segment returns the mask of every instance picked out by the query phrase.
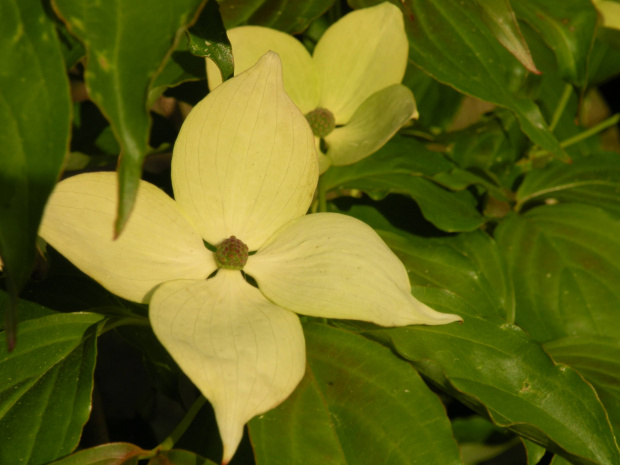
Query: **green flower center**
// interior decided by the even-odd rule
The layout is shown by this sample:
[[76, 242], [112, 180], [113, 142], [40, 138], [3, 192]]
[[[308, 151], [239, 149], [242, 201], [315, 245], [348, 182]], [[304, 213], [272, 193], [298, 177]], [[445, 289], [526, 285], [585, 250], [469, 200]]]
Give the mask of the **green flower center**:
[[219, 268], [238, 270], [242, 270], [248, 259], [248, 246], [234, 236], [231, 237], [221, 242], [216, 249], [216, 258], [215, 256], [216, 263]]
[[306, 118], [315, 136], [323, 138], [330, 134], [335, 127], [335, 118], [332, 112], [324, 108], [319, 107], [305, 115]]

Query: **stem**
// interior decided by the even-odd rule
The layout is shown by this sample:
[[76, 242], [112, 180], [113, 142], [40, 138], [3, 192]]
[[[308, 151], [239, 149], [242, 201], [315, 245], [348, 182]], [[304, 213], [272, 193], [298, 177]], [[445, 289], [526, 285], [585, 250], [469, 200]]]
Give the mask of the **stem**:
[[319, 178], [317, 189], [318, 203], [318, 212], [326, 212], [327, 210], [326, 197], [326, 193], [324, 179], [321, 175]]
[[[612, 116], [598, 124], [584, 131], [561, 142], [560, 145], [563, 149], [595, 135], [600, 132], [616, 124], [620, 121], [620, 113], [619, 113]], [[542, 149], [531, 151], [530, 159], [535, 159], [540, 157], [546, 155], [549, 151]]]
[[562, 95], [560, 99], [553, 115], [552, 120], [549, 126], [549, 130], [552, 132], [556, 127], [565, 109], [572, 92], [572, 87], [570, 84], [566, 84]]
[[201, 395], [196, 400], [187, 412], [185, 416], [173, 431], [155, 450], [170, 450], [185, 432], [192, 422], [197, 414], [206, 402], [206, 398]]
[[567, 139], [561, 142], [560, 144], [563, 149], [570, 146], [594, 135], [616, 124], [620, 121], [620, 113], [618, 113], [605, 120], [581, 133]]

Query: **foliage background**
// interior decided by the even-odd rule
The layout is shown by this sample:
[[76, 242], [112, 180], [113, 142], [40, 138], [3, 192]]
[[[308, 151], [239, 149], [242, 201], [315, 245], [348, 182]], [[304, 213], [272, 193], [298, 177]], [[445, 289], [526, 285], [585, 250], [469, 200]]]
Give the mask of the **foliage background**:
[[[606, 27], [590, 0], [455, 1], [404, 0], [397, 3], [403, 11], [410, 45], [410, 65], [404, 83], [415, 92], [421, 121], [400, 131], [380, 152], [354, 165], [330, 169], [322, 178], [330, 209], [358, 217], [373, 226], [406, 264], [415, 296], [437, 309], [466, 317], [463, 325], [385, 329], [353, 322], [304, 321], [308, 355], [307, 375], [293, 395], [278, 408], [253, 420], [233, 464], [497, 463], [620, 464], [617, 436], [620, 426], [620, 221], [620, 168], [617, 130], [600, 132], [615, 125], [596, 88], [620, 74], [620, 39], [617, 31]], [[117, 228], [128, 219], [140, 175], [169, 191], [169, 153], [187, 108], [206, 95], [204, 60], [193, 54], [211, 56], [230, 75], [230, 53], [224, 29], [249, 22], [296, 33], [310, 49], [327, 26], [349, 10], [379, 3], [365, 0], [288, 2], [279, 0], [165, 1], [0, 0], [0, 75], [0, 253], [4, 265], [0, 303], [5, 320], [0, 343], [0, 464], [74, 464], [201, 464], [219, 460], [221, 448], [210, 406], [194, 402], [198, 394], [154, 337], [146, 318], [147, 308], [117, 299], [36, 240], [37, 227], [48, 195], [62, 173], [118, 168], [121, 193]]]

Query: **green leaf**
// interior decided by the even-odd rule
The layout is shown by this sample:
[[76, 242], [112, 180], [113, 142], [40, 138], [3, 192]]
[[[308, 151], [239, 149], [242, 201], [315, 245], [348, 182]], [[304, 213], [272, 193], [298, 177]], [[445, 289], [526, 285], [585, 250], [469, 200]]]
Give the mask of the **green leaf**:
[[141, 166], [148, 149], [148, 141], [151, 123], [149, 115], [148, 95], [154, 79], [167, 57], [176, 46], [186, 26], [192, 22], [203, 0], [180, 0], [173, 2], [162, 0], [135, 3], [129, 0], [117, 0], [104, 5], [76, 0], [53, 0], [54, 5], [71, 32], [85, 44], [89, 58], [85, 77], [90, 97], [108, 118], [121, 147], [121, 156], [119, 160], [119, 186], [120, 198], [115, 232], [120, 233], [132, 210], [141, 174]]
[[[497, 40], [484, 23], [474, 2], [463, 2], [459, 0], [443, 0], [430, 2], [426, 0], [404, 0], [397, 3], [403, 11], [409, 43], [409, 57], [414, 63], [439, 81], [449, 85], [462, 92], [507, 108], [513, 111], [518, 118], [522, 130], [533, 142], [560, 159], [567, 160], [567, 155], [549, 130], [537, 105], [526, 95], [529, 84], [528, 74], [521, 65]], [[375, 3], [370, 0], [349, 0], [353, 8]]]
[[441, 229], [447, 231], [470, 231], [478, 228], [485, 220], [476, 209], [477, 201], [469, 191], [451, 192], [421, 176], [432, 178], [445, 171], [456, 169], [442, 154], [428, 150], [413, 138], [396, 136], [375, 154], [352, 165], [340, 167], [331, 167], [322, 177], [326, 190], [348, 191], [352, 189], [360, 190], [376, 200], [381, 199], [391, 193], [403, 194], [411, 197], [417, 202], [425, 218]]
[[[152, 84], [148, 99], [149, 105], [153, 104], [166, 89], [171, 87], [175, 87], [185, 82], [206, 80], [206, 68], [204, 60], [190, 53], [188, 41], [181, 38], [176, 48], [168, 58], [163, 68], [157, 75]], [[206, 92], [206, 83], [205, 85], [205, 94]]]
[[548, 342], [543, 346], [555, 361], [566, 364], [577, 370], [594, 386], [606, 408], [617, 436], [620, 434], [620, 343], [619, 339], [587, 336], [573, 336]]
[[11, 354], [6, 351], [6, 333], [0, 334], [0, 463], [12, 464], [39, 465], [69, 454], [78, 444], [82, 428], [90, 414], [90, 404], [96, 353], [97, 328], [104, 316], [88, 313], [56, 314], [26, 321], [20, 324], [20, 343]]
[[529, 23], [543, 38], [546, 43], [555, 53], [558, 67], [563, 78], [579, 87], [585, 87], [587, 83], [587, 73], [589, 56], [595, 36], [597, 21], [597, 11], [590, 0], [575, 0], [568, 2], [561, 0], [520, 0], [511, 2], [517, 17]]
[[216, 465], [215, 463], [198, 455], [188, 451], [182, 450], [172, 450], [168, 451], [161, 451], [153, 458], [148, 463], [148, 465]]
[[525, 448], [527, 457], [527, 465], [537, 465], [542, 459], [546, 452], [545, 448], [541, 446], [526, 439], [522, 438], [522, 442]]
[[304, 327], [307, 342], [308, 368], [306, 376], [292, 396], [279, 407], [251, 421], [249, 425], [257, 463], [270, 465], [298, 463], [311, 464], [347, 464], [358, 465], [382, 463], [391, 465], [422, 463], [449, 465], [461, 463], [459, 455], [445, 411], [435, 394], [429, 390], [409, 364], [399, 359], [388, 349], [381, 345], [357, 335], [321, 324], [311, 323]]
[[398, 353], [411, 362], [421, 373], [435, 384], [481, 414], [488, 416], [493, 422], [568, 458], [575, 464], [593, 464], [610, 465], [620, 463], [620, 452], [605, 412], [593, 388], [569, 367], [555, 365], [540, 345], [527, 336], [525, 332], [516, 326], [497, 319], [480, 318], [470, 304], [451, 293], [430, 288], [420, 289], [415, 293], [417, 297], [436, 310], [460, 315], [465, 319], [462, 325], [454, 324], [438, 326], [415, 326], [367, 331], [366, 334], [390, 343]]
[[286, 0], [219, 0], [222, 16], [227, 29], [244, 24], [250, 24], [268, 27], [293, 34], [300, 33], [315, 19], [322, 15], [334, 2], [334, 0], [308, 0], [293, 2]]
[[527, 174], [516, 194], [517, 203], [515, 208], [519, 210], [525, 207], [546, 202], [557, 202], [564, 203], [577, 202], [601, 207], [616, 215], [620, 216], [620, 162], [620, 157], [619, 153], [600, 152], [584, 157], [576, 157], [573, 163], [569, 165], [559, 162], [553, 162], [542, 169], [535, 170]]
[[[200, 15], [196, 23], [188, 30], [189, 42], [189, 49], [191, 53], [197, 56], [210, 58], [219, 67], [223, 82], [234, 75], [234, 65], [231, 45], [226, 33], [220, 12], [220, 8], [216, 0], [209, 0]], [[203, 71], [206, 75], [206, 64], [203, 60], [202, 65]]]
[[510, 4], [509, 0], [476, 0], [481, 9], [481, 17], [498, 41], [527, 69], [531, 72], [536, 74], [540, 74], [531, 56], [527, 43], [521, 33], [517, 20]]
[[132, 444], [126, 443], [110, 443], [80, 451], [63, 459], [57, 461], [49, 465], [137, 465], [140, 456], [148, 454], [148, 452]]
[[536, 340], [542, 342], [574, 335], [586, 335], [620, 338], [620, 324], [618, 320], [620, 301], [620, 220], [601, 209], [581, 204], [561, 204], [535, 208], [520, 216], [514, 215], [499, 225], [496, 231], [496, 239], [509, 265], [514, 282], [517, 307], [516, 322]]
[[432, 128], [437, 127], [446, 131], [452, 122], [460, 107], [464, 96], [452, 88], [441, 83], [431, 77], [420, 69], [409, 62], [402, 83], [404, 85], [411, 89], [414, 95], [419, 115], [419, 119], [416, 123], [427, 128]]
[[[57, 180], [68, 147], [70, 123], [69, 83], [56, 33], [54, 20], [48, 16], [39, 0], [6, 0], [0, 7], [3, 26], [0, 31], [0, 61], [4, 70], [0, 75], [0, 139], [2, 150], [0, 159], [0, 259], [4, 264], [8, 289], [14, 300], [29, 276], [34, 263], [36, 237], [45, 203]], [[16, 319], [14, 306], [15, 299], [6, 313], [6, 323], [9, 333], [9, 344], [14, 345]]]

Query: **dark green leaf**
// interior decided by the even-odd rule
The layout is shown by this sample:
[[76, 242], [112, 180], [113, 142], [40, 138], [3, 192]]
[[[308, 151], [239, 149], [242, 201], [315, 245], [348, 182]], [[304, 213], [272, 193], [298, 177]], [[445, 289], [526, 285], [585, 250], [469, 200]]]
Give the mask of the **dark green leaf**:
[[300, 33], [315, 19], [322, 15], [334, 2], [334, 0], [307, 0], [301, 1], [275, 0], [219, 0], [223, 19], [227, 29], [246, 23], [268, 27], [293, 34]]
[[142, 162], [148, 151], [148, 140], [151, 122], [148, 112], [148, 95], [154, 79], [168, 55], [176, 46], [186, 26], [192, 22], [203, 0], [180, 0], [173, 2], [163, 0], [135, 3], [128, 0], [118, 0], [104, 5], [76, 0], [54, 0], [54, 5], [71, 32], [85, 44], [89, 58], [85, 75], [90, 97], [108, 118], [122, 149], [119, 165], [119, 189], [120, 197], [116, 227], [117, 234], [121, 231], [132, 210], [141, 173]]
[[137, 465], [140, 455], [146, 455], [148, 452], [132, 444], [126, 443], [109, 443], [78, 452], [61, 460], [57, 461], [49, 465]]
[[488, 416], [493, 422], [568, 458], [575, 464], [599, 464], [610, 465], [620, 463], [620, 452], [605, 412], [593, 388], [569, 367], [555, 365], [540, 345], [527, 336], [525, 332], [516, 326], [497, 319], [481, 319], [470, 304], [451, 293], [430, 288], [418, 288], [415, 295], [437, 311], [460, 314], [464, 319], [464, 323], [438, 326], [416, 326], [368, 331], [368, 335], [389, 342], [399, 354], [411, 361], [420, 372], [440, 387], [480, 413]]
[[517, 192], [517, 209], [543, 202], [577, 202], [602, 207], [620, 217], [620, 155], [616, 153], [607, 153], [601, 152], [583, 157], [576, 157], [573, 163], [569, 165], [559, 162], [554, 162], [541, 169], [528, 173]]
[[[417, 65], [436, 79], [464, 93], [508, 108], [517, 115], [522, 130], [533, 142], [561, 159], [569, 159], [549, 130], [539, 109], [528, 94], [531, 79], [520, 63], [499, 43], [482, 20], [475, 2], [462, 2], [458, 0], [443, 0], [430, 2], [425, 0], [404, 0], [397, 3], [403, 11], [409, 43], [409, 57]], [[375, 2], [371, 0], [349, 0], [353, 7], [361, 7]]]
[[70, 123], [69, 85], [53, 19], [48, 16], [39, 0], [6, 0], [0, 7], [3, 26], [0, 31], [0, 60], [4, 71], [0, 73], [0, 142], [3, 151], [0, 157], [0, 257], [7, 277], [7, 287], [14, 300], [6, 314], [10, 345], [14, 344], [16, 319], [14, 307], [18, 293], [29, 277], [34, 262], [36, 237], [45, 203], [59, 175], [68, 146]]
[[522, 438], [522, 442], [526, 450], [528, 465], [537, 465], [546, 453], [546, 450], [541, 446], [526, 439]]
[[413, 138], [396, 136], [375, 154], [352, 165], [340, 167], [332, 167], [322, 176], [327, 190], [349, 191], [353, 189], [360, 190], [376, 200], [381, 199], [392, 192], [409, 196], [417, 202], [425, 218], [441, 229], [448, 231], [470, 231], [478, 228], [485, 220], [476, 209], [477, 201], [469, 191], [452, 192], [421, 176], [432, 178], [445, 171], [456, 169], [442, 154], [428, 150]]
[[171, 450], [169, 451], [163, 451], [149, 461], [147, 465], [215, 465], [215, 463], [198, 455], [188, 451], [182, 450]]
[[6, 333], [0, 334], [0, 463], [7, 464], [39, 465], [69, 454], [78, 444], [83, 426], [90, 414], [90, 404], [96, 353], [96, 340], [98, 325], [104, 316], [88, 313], [50, 315], [20, 323], [20, 343], [12, 354], [6, 351]]
[[516, 322], [536, 340], [543, 342], [572, 335], [587, 335], [620, 338], [620, 324], [618, 320], [618, 310], [620, 304], [620, 220], [601, 209], [579, 204], [561, 204], [535, 208], [520, 216], [514, 215], [502, 223], [496, 230], [496, 239], [506, 258], [513, 278], [517, 305]]
[[420, 69], [409, 62], [407, 68], [402, 84], [411, 89], [414, 95], [419, 115], [418, 124], [426, 128], [439, 128], [446, 131], [452, 122], [462, 102], [464, 95], [458, 92], [452, 88], [439, 82]]
[[536, 74], [540, 74], [531, 56], [527, 43], [521, 33], [518, 22], [512, 9], [509, 0], [476, 0], [481, 9], [481, 17], [490, 30], [497, 39], [510, 53], [514, 55], [525, 68]]
[[585, 87], [587, 82], [587, 74], [588, 60], [596, 32], [597, 16], [597, 11], [590, 0], [575, 0], [568, 2], [564, 0], [520, 0], [511, 2], [518, 18], [526, 21], [540, 34], [548, 45], [555, 53], [558, 67], [563, 78], [579, 87]]
[[[223, 82], [234, 75], [234, 64], [231, 45], [226, 33], [220, 12], [220, 8], [216, 0], [208, 0], [196, 23], [188, 30], [189, 42], [189, 49], [191, 53], [197, 56], [210, 58], [219, 67]], [[202, 65], [203, 73], [206, 65], [203, 61]]]
[[587, 336], [573, 336], [545, 343], [544, 347], [556, 362], [564, 363], [579, 371], [587, 380], [593, 384], [606, 408], [617, 435], [620, 434], [620, 343], [619, 339]]
[[360, 465], [381, 463], [388, 464], [461, 464], [459, 454], [443, 407], [436, 396], [429, 390], [409, 364], [395, 357], [390, 350], [361, 336], [320, 324], [310, 324], [305, 327], [309, 367], [306, 376], [294, 394], [278, 408], [258, 417], [250, 422], [250, 431], [258, 465], [266, 464], [270, 465], [300, 463], [309, 464], [343, 464]]

